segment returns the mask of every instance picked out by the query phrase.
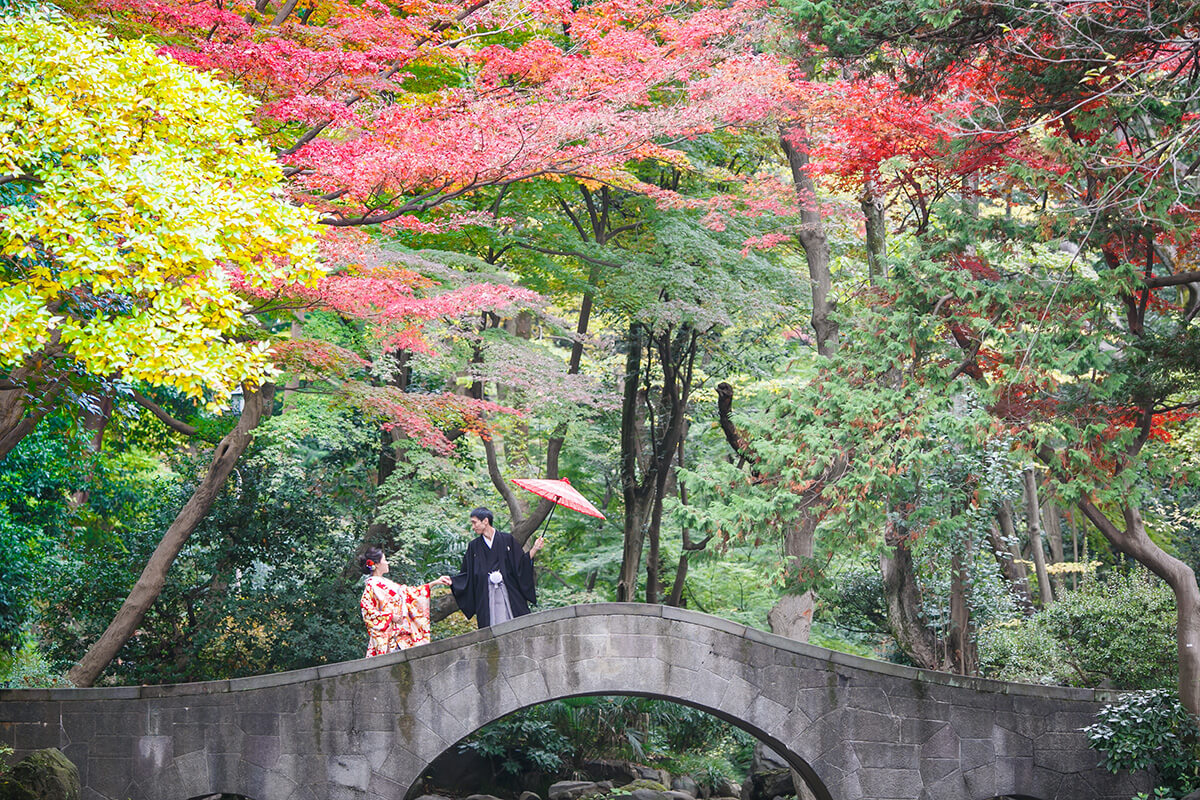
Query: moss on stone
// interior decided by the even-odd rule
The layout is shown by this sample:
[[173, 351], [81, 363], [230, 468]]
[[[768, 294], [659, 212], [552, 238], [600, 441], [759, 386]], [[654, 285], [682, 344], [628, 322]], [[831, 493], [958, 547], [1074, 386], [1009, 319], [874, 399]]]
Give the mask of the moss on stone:
[[80, 800], [81, 790], [78, 769], [59, 750], [51, 748], [34, 752], [18, 763], [0, 779], [0, 800]]
[[647, 789], [664, 792], [667, 791], [667, 787], [659, 782], [647, 779], [638, 779], [621, 787], [622, 792], [628, 794], [637, 789]]

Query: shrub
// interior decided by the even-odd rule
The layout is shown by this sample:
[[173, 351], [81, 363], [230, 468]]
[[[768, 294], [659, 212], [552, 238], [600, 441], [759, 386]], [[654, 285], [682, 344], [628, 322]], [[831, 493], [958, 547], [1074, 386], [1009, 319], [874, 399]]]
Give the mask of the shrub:
[[1200, 787], [1200, 726], [1171, 691], [1159, 689], [1122, 695], [1118, 703], [1106, 705], [1097, 715], [1098, 721], [1084, 730], [1090, 746], [1103, 754], [1103, 766], [1111, 772], [1122, 770], [1149, 770], [1156, 777], [1156, 798], [1167, 793], [1182, 795]]
[[1132, 690], [1168, 688], [1176, 683], [1175, 603], [1171, 590], [1162, 582], [1141, 568], [1109, 575], [1106, 580], [1088, 579], [1076, 590], [1066, 592], [1057, 602], [1028, 619], [1000, 623], [982, 629], [978, 636], [981, 670], [988, 676], [1006, 680], [1091, 687], [1103, 685]]

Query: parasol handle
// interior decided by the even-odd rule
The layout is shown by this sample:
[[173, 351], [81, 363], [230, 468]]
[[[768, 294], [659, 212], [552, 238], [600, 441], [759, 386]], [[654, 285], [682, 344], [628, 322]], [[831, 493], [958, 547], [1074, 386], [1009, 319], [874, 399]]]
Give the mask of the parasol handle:
[[556, 496], [552, 502], [552, 508], [544, 521], [538, 534], [540, 536], [544, 536], [544, 532], [548, 531], [548, 526], [558, 505], [557, 501], [558, 497]]

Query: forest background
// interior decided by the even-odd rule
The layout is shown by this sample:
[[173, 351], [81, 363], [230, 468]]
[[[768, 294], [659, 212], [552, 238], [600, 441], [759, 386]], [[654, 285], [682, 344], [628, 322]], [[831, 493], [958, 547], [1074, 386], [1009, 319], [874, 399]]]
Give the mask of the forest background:
[[[1200, 24], [1193, 4], [942, 0], [830, 4], [805, 0], [657, 0], [287, 1], [73, 0], [55, 7], [6, 4], [0, 14], [0, 361], [0, 678], [12, 685], [179, 682], [259, 674], [362, 656], [355, 553], [369, 542], [396, 554], [392, 578], [419, 583], [455, 569], [468, 537], [467, 510], [485, 504], [524, 542], [551, 511], [511, 479], [567, 476], [608, 518], [556, 515], [538, 567], [541, 607], [612, 599], [686, 606], [825, 646], [933, 669], [1025, 681], [1148, 690], [1168, 734], [1193, 749], [1200, 701], [1200, 322], [1199, 216]], [[469, 627], [443, 595], [435, 598], [436, 637]], [[1170, 789], [1195, 788], [1195, 765], [1163, 778]]]

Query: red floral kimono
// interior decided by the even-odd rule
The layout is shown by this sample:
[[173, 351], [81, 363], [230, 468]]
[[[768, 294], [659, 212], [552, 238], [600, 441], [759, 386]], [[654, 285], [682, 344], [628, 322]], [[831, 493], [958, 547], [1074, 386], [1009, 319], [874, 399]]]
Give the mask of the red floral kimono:
[[385, 578], [372, 576], [367, 579], [360, 603], [362, 616], [367, 628], [369, 640], [366, 656], [373, 656], [430, 642], [430, 588], [429, 584], [413, 587], [398, 584]]

